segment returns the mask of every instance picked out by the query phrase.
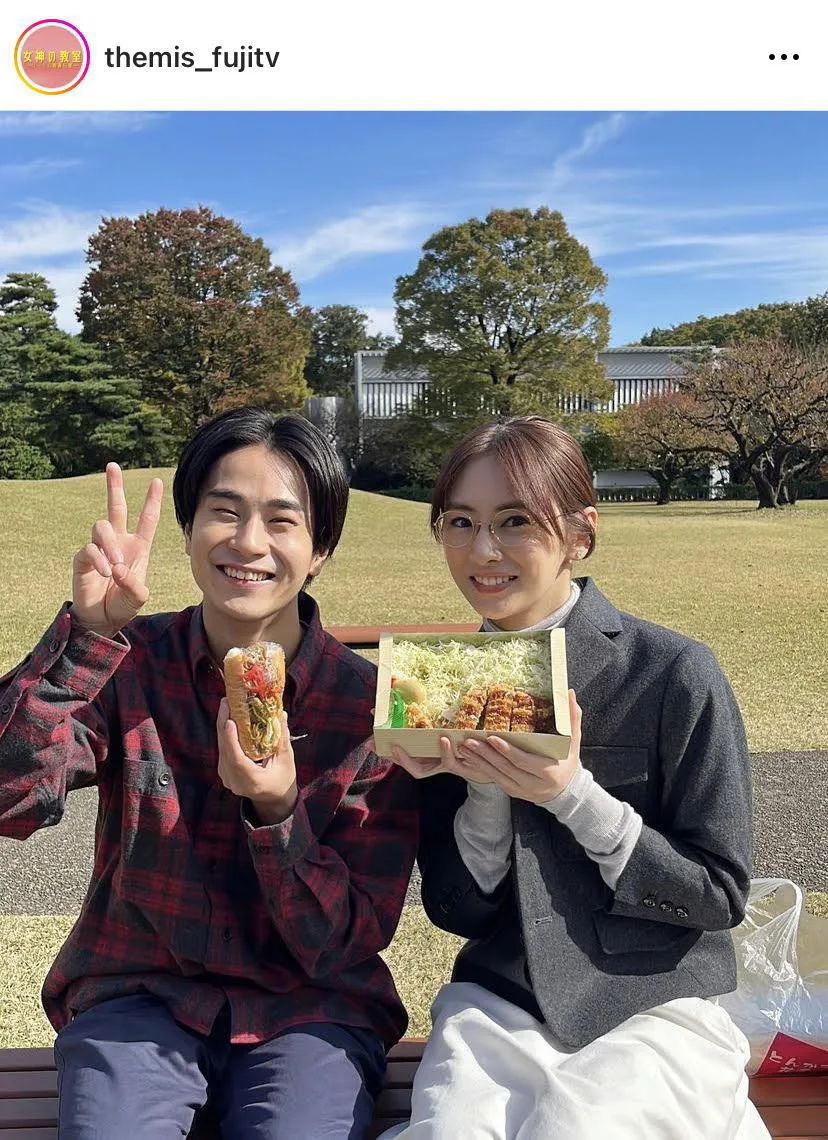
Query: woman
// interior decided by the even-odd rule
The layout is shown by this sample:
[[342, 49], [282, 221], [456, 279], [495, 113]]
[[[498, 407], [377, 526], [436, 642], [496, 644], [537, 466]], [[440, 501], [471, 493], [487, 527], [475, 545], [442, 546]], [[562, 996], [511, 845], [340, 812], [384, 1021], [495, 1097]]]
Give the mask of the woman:
[[432, 1009], [433, 1029], [414, 1087], [411, 1123], [386, 1134], [413, 1140], [634, 1140], [744, 1140], [769, 1136], [747, 1096], [747, 1041], [712, 998], [735, 987], [735, 961], [729, 930], [743, 917], [750, 877], [751, 797], [748, 757], [742, 719], [729, 685], [709, 649], [679, 634], [617, 611], [588, 577], [573, 578], [573, 568], [594, 549], [597, 515], [590, 471], [574, 438], [546, 419], [531, 416], [477, 428], [449, 454], [434, 490], [431, 523], [455, 582], [490, 632], [566, 628], [572, 743], [566, 761], [554, 763], [495, 738], [453, 747], [443, 738], [440, 760], [416, 760], [397, 750], [395, 761], [423, 782], [421, 869], [424, 908], [435, 925], [468, 939]]

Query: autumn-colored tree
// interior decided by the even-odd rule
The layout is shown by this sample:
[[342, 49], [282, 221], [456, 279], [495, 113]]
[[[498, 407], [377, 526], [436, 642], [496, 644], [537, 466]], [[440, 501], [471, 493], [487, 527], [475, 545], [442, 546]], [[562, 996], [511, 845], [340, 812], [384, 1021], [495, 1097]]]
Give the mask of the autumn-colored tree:
[[573, 391], [598, 401], [607, 399], [612, 390], [595, 355], [608, 344], [609, 311], [600, 298], [606, 286], [606, 275], [592, 260], [588, 249], [569, 234], [562, 215], [543, 207], [533, 212], [527, 209], [494, 210], [483, 220], [475, 218], [440, 230], [426, 241], [421, 259], [412, 275], [398, 277], [395, 290], [396, 320], [401, 339], [388, 355], [387, 367], [425, 366], [430, 382], [421, 415], [427, 419], [441, 412], [450, 412], [453, 426], [462, 433], [475, 419], [518, 412], [538, 411], [558, 415], [560, 396]]
[[308, 393], [302, 372], [309, 345], [310, 311], [301, 307], [298, 288], [287, 271], [271, 265], [271, 254], [262, 241], [246, 234], [237, 223], [203, 207], [180, 210], [160, 209], [135, 218], [106, 218], [89, 240], [87, 258], [90, 268], [82, 287], [78, 313], [85, 341], [97, 344], [117, 371], [140, 381], [143, 398], [163, 408], [177, 435], [184, 437], [216, 413], [246, 403], [264, 403], [277, 410], [299, 408]]
[[722, 454], [722, 440], [720, 436], [694, 422], [694, 397], [688, 392], [666, 392], [649, 396], [634, 405], [628, 405], [607, 419], [611, 421], [611, 433], [615, 446], [615, 459], [619, 466], [648, 472], [659, 485], [658, 505], [668, 504], [677, 479], [691, 474], [710, 463], [714, 456]]
[[816, 469], [828, 452], [828, 354], [825, 349], [780, 338], [745, 340], [690, 366], [679, 386], [693, 398], [687, 409], [697, 427], [729, 443], [743, 469], [749, 472], [759, 494], [759, 509], [775, 508], [795, 501], [797, 480]]

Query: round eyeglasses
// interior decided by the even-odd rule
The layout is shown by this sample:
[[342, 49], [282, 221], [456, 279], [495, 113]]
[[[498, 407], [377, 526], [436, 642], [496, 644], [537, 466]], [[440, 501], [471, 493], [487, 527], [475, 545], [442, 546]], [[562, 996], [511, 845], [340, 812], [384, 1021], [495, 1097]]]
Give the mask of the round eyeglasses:
[[437, 519], [435, 530], [438, 541], [445, 546], [455, 548], [467, 547], [472, 544], [482, 526], [486, 526], [495, 543], [503, 547], [515, 547], [540, 540], [544, 530], [528, 513], [512, 508], [508, 508], [497, 512], [486, 525], [466, 511], [455, 509], [444, 511]]

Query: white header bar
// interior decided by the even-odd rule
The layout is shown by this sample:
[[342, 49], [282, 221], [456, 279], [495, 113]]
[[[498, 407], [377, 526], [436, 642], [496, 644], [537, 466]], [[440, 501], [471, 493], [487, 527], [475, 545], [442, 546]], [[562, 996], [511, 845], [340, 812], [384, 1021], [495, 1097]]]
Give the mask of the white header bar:
[[[136, 110], [609, 110], [818, 110], [828, 108], [828, 46], [822, 33], [823, 7], [814, 0], [792, 0], [780, 5], [696, 0], [683, 6], [654, 0], [594, 0], [586, 4], [517, 0], [496, 7], [464, 0], [350, 0], [307, 0], [290, 4], [240, 3], [217, 5], [150, 0], [127, 4], [71, 1], [37, 4], [6, 0], [0, 13], [0, 109], [7, 111]], [[14, 62], [16, 44], [28, 26], [54, 17], [77, 28], [89, 46], [89, 69], [80, 83], [62, 94], [42, 94], [22, 79]], [[46, 49], [41, 66], [51, 66]]]

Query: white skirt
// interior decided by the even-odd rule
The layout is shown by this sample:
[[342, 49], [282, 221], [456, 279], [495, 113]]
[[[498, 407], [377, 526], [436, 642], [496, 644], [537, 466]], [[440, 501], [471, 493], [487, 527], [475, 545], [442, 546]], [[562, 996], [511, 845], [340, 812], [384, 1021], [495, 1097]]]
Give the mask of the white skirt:
[[440, 990], [432, 1006], [433, 1029], [414, 1082], [411, 1121], [386, 1131], [379, 1140], [693, 1140], [769, 1140], [769, 1134], [749, 1098], [745, 1070], [750, 1051], [746, 1039], [716, 1002], [696, 998], [675, 1000], [632, 1017], [613, 1030], [578, 1050], [559, 1045], [547, 1028], [528, 1013], [473, 983], [449, 983]]

